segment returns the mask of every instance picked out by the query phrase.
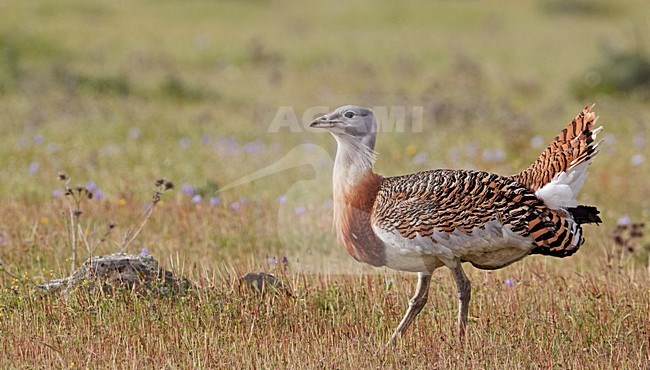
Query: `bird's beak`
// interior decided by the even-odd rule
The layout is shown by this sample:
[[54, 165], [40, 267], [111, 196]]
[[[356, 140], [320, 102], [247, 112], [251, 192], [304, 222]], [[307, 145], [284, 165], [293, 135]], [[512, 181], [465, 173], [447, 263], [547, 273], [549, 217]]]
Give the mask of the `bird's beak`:
[[340, 123], [340, 121], [335, 119], [331, 119], [328, 115], [323, 115], [310, 123], [310, 127], [313, 128], [330, 128], [334, 127], [336, 123]]

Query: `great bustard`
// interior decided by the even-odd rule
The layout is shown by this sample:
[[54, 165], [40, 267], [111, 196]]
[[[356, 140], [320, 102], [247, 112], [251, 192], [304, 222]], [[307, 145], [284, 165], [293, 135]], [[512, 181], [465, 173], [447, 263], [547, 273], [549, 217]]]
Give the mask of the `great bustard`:
[[601, 128], [592, 129], [598, 117], [587, 106], [555, 139], [532, 165], [517, 175], [506, 176], [471, 170], [435, 170], [394, 177], [383, 177], [373, 172], [372, 168], [376, 155], [374, 150], [377, 125], [372, 109], [349, 105], [341, 107], [313, 121], [310, 126], [326, 129], [335, 136], [338, 146], [333, 170], [334, 218], [338, 240], [356, 260], [375, 266], [386, 266], [392, 269], [419, 273], [417, 288], [405, 315], [392, 336], [389, 344], [406, 331], [426, 303], [432, 271], [443, 266], [450, 268], [456, 283], [459, 301], [458, 324], [459, 336], [464, 336], [472, 285], [462, 269], [462, 262], [468, 262], [480, 269], [496, 269], [504, 267], [531, 254], [565, 257], [574, 254], [583, 242], [581, 224], [601, 222], [596, 207], [578, 205], [576, 198], [585, 181], [587, 169], [599, 146], [594, 140]]

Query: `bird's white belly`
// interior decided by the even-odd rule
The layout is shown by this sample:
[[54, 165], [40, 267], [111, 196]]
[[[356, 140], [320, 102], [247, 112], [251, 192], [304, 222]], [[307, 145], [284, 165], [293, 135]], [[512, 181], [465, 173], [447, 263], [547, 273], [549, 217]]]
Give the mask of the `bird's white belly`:
[[451, 233], [442, 232], [437, 230], [430, 236], [425, 237], [419, 236], [412, 239], [403, 237], [396, 229], [386, 230], [376, 227], [372, 227], [376, 234], [385, 244], [386, 266], [396, 270], [416, 272], [429, 272], [444, 265], [453, 268], [461, 261], [471, 262], [478, 267], [489, 269], [503, 267], [526, 256], [533, 247], [531, 238], [518, 235], [495, 220], [486, 224], [484, 228], [476, 228], [469, 233], [464, 233], [457, 230]]

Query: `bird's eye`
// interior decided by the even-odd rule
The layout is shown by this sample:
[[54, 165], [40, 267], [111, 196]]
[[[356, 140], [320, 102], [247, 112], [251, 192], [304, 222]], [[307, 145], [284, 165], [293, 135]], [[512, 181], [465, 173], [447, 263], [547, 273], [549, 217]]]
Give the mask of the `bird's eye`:
[[344, 116], [347, 118], [353, 118], [355, 115], [356, 114], [352, 111], [349, 111], [345, 112]]

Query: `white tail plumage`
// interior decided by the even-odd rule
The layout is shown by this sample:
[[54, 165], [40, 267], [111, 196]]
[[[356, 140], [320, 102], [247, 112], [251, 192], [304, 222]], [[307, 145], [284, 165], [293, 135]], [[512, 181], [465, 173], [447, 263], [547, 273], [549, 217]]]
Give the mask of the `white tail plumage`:
[[602, 128], [592, 129], [598, 118], [591, 110], [592, 106], [588, 106], [563, 130], [532, 165], [519, 174], [511, 176], [516, 180], [524, 184], [529, 189], [533, 191], [538, 198], [543, 200], [548, 207], [554, 209], [574, 207], [578, 206], [577, 197], [585, 182], [589, 165], [597, 153], [601, 141], [594, 141]]

